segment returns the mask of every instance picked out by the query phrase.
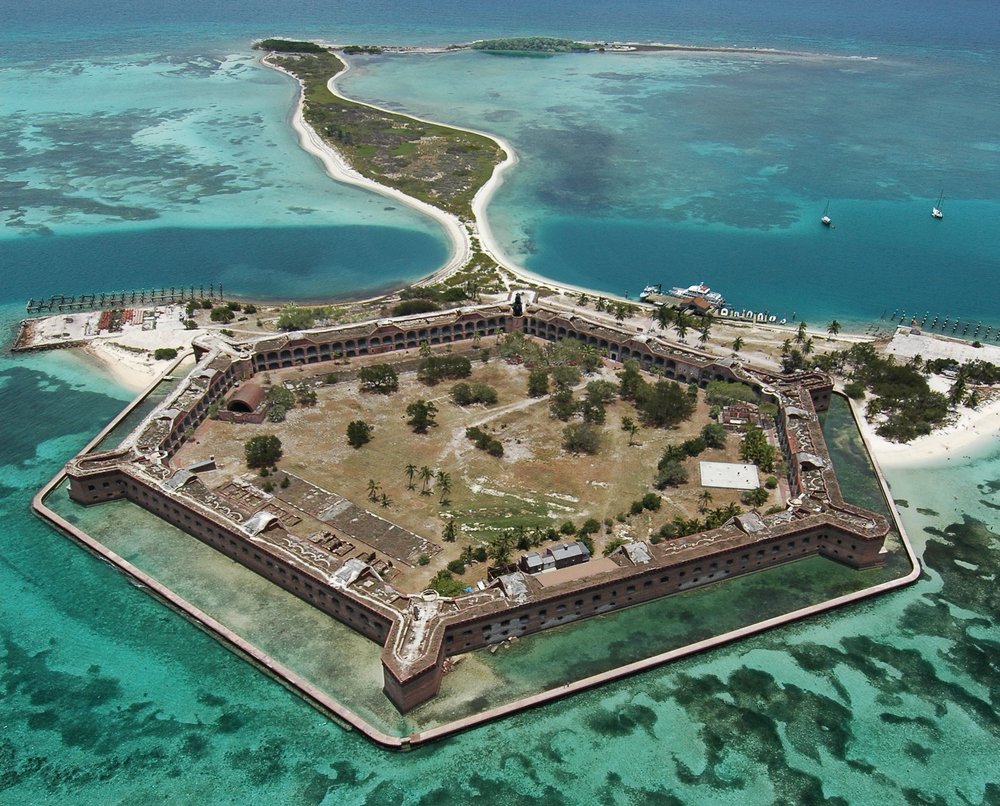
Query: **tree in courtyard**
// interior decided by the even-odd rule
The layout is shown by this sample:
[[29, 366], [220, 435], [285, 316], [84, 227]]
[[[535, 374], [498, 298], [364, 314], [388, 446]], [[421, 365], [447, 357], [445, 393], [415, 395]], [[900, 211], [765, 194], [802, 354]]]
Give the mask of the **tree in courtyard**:
[[655, 384], [646, 388], [637, 400], [637, 407], [641, 413], [646, 424], [662, 428], [673, 427], [689, 417], [695, 409], [695, 403], [679, 384], [673, 381], [660, 380]]
[[541, 397], [548, 394], [549, 386], [548, 374], [546, 369], [540, 367], [531, 370], [528, 379], [528, 395], [531, 397]]
[[744, 339], [739, 335], [734, 341], [732, 347], [734, 353], [739, 353], [744, 345]]
[[724, 426], [718, 423], [711, 423], [704, 426], [701, 432], [701, 436], [704, 441], [706, 447], [718, 449], [725, 447], [728, 434]]
[[379, 484], [373, 479], [369, 479], [367, 487], [367, 496], [369, 500], [373, 502], [377, 501], [380, 488]]
[[761, 470], [768, 473], [773, 471], [776, 455], [774, 447], [768, 442], [764, 433], [760, 428], [750, 427], [745, 433], [740, 446], [740, 456], [745, 461], [757, 464]]
[[593, 454], [597, 453], [600, 447], [600, 431], [589, 423], [575, 423], [567, 426], [563, 431], [563, 448], [569, 452]]
[[581, 371], [574, 366], [562, 365], [554, 367], [551, 372], [552, 381], [557, 389], [568, 389], [577, 385], [581, 379]]
[[245, 442], [244, 451], [248, 468], [262, 468], [274, 465], [280, 458], [282, 454], [282, 447], [279, 437], [272, 435], [261, 435], [252, 437]]
[[362, 420], [354, 420], [349, 423], [346, 431], [349, 444], [356, 449], [369, 442], [374, 429], [372, 425]]
[[422, 484], [421, 495], [430, 495], [431, 493], [430, 485], [434, 477], [434, 472], [427, 465], [421, 467], [419, 474]]
[[[455, 542], [457, 536], [457, 532], [455, 522], [453, 518], [449, 518], [445, 524], [442, 535], [442, 539], [446, 542]], [[463, 549], [463, 562], [468, 562], [469, 560], [464, 559], [465, 552]], [[466, 549], [470, 549], [469, 556], [471, 560], [471, 547], [466, 546]]]
[[827, 331], [831, 337], [838, 335], [841, 330], [841, 324], [835, 319], [828, 324]]
[[616, 375], [619, 379], [619, 394], [622, 399], [627, 400], [635, 400], [638, 393], [645, 384], [645, 382], [641, 375], [639, 362], [634, 359], [629, 359], [623, 363], [623, 369]]
[[698, 497], [699, 502], [698, 511], [702, 514], [706, 514], [710, 509], [710, 504], [712, 503], [713, 499], [712, 493], [707, 489], [703, 489]]
[[430, 427], [436, 425], [435, 419], [437, 408], [434, 403], [422, 399], [418, 399], [406, 407], [406, 413], [409, 418], [407, 422], [413, 429], [415, 433], [426, 433]]
[[407, 489], [411, 490], [415, 490], [414, 477], [417, 471], [417, 467], [411, 463], [406, 466], [405, 470], [408, 480]]
[[549, 405], [551, 415], [556, 418], [564, 422], [569, 420], [576, 412], [578, 408], [578, 404], [573, 395], [572, 391], [568, 389], [560, 389], [551, 396]]
[[388, 364], [376, 364], [360, 368], [358, 375], [362, 391], [389, 394], [398, 391], [398, 376], [394, 367]]

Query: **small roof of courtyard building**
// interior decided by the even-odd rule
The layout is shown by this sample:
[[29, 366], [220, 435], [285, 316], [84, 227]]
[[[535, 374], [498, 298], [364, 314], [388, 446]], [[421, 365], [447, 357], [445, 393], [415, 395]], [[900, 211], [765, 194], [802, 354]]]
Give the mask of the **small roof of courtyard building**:
[[259, 384], [252, 382], [247, 382], [232, 396], [227, 405], [227, 410], [233, 412], [238, 412], [251, 413], [257, 410], [265, 398], [265, 393], [263, 388]]
[[574, 541], [574, 542], [557, 545], [546, 550], [546, 553], [550, 554], [554, 560], [556, 568], [560, 568], [568, 565], [584, 562], [590, 559], [590, 552], [586, 546], [580, 541]]
[[530, 573], [537, 573], [559, 569], [588, 561], [591, 555], [585, 544], [579, 541], [575, 541], [548, 548], [543, 552], [531, 552], [521, 557], [518, 562], [518, 566], [524, 571]]

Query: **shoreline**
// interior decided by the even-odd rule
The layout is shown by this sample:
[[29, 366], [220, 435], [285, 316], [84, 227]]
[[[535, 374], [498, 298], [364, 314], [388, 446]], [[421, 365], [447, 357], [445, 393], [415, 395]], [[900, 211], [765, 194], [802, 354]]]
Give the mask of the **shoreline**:
[[964, 408], [949, 423], [907, 443], [892, 442], [876, 434], [871, 422], [864, 416], [859, 418], [873, 454], [879, 465], [887, 468], [896, 469], [910, 467], [939, 466], [946, 462], [972, 459], [987, 449], [987, 445], [996, 441], [1000, 433], [1000, 395], [980, 405], [979, 409]]
[[[469, 236], [458, 218], [440, 209], [366, 177], [351, 167], [344, 157], [324, 140], [304, 119], [304, 88], [301, 80], [284, 69], [268, 61], [268, 54], [258, 60], [263, 66], [281, 73], [294, 80], [299, 88], [296, 106], [290, 121], [298, 137], [300, 147], [318, 159], [332, 180], [363, 188], [403, 204], [430, 217], [442, 227], [451, 244], [451, 253], [446, 263], [430, 276], [448, 275], [465, 265], [471, 257], [471, 246]], [[345, 65], [344, 69], [330, 78], [327, 85], [332, 93], [343, 100], [377, 109], [377, 107], [346, 97], [336, 89], [335, 80], [350, 71], [350, 62], [338, 54]]]

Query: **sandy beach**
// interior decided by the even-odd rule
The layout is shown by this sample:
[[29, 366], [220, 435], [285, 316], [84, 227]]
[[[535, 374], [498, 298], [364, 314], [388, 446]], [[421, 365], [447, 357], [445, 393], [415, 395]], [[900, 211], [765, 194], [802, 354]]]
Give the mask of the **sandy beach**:
[[[291, 121], [302, 148], [316, 157], [332, 179], [373, 191], [410, 207], [429, 216], [440, 224], [445, 231], [452, 245], [452, 251], [446, 263], [434, 273], [434, 277], [445, 276], [464, 266], [471, 256], [471, 247], [468, 234], [457, 217], [395, 189], [380, 184], [362, 175], [349, 165], [344, 156], [327, 143], [304, 119], [304, 97], [300, 90], [297, 106]], [[332, 93], [343, 100], [355, 103], [362, 103], [341, 94], [336, 86], [336, 80], [350, 71], [350, 64], [343, 54], [337, 54], [347, 67], [328, 81], [328, 88]], [[260, 60], [263, 65], [290, 76], [302, 87], [301, 81], [286, 70], [264, 58]], [[371, 108], [394, 114], [400, 114], [367, 104]]]

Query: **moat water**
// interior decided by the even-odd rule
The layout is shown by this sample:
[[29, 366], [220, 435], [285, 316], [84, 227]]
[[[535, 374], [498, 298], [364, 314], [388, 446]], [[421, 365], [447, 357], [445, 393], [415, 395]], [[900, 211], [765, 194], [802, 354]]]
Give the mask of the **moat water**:
[[[0, 98], [0, 162], [4, 167], [0, 323], [8, 331], [30, 295], [222, 280], [234, 292], [289, 298], [356, 292], [421, 275], [439, 262], [446, 246], [436, 226], [377, 197], [326, 182], [286, 129], [293, 89], [277, 75], [253, 68], [248, 39], [274, 33], [365, 41], [437, 43], [522, 33], [752, 45], [878, 56], [884, 73], [867, 62], [839, 68], [729, 59], [612, 60], [615, 76], [598, 76], [581, 60], [419, 59], [412, 69], [426, 84], [410, 98], [392, 98], [407, 62], [376, 59], [355, 77], [358, 92], [506, 134], [526, 159], [490, 207], [498, 238], [539, 272], [612, 290], [703, 279], [737, 298], [756, 293], [817, 323], [833, 316], [860, 325], [896, 304], [996, 321], [998, 200], [997, 18], [990, 2], [798, 3], [661, 3], [645, 0], [618, 7], [589, 1], [510, 6], [473, 2], [239, 4], [238, 14], [178, 1], [84, 6], [6, 7], [2, 55], [5, 91]], [[130, 396], [69, 354], [0, 357], [0, 640], [0, 802], [483, 803], [679, 802], [998, 802], [1000, 744], [997, 601], [1000, 440], [932, 467], [892, 470], [888, 477], [926, 571], [916, 586], [574, 697], [408, 754], [391, 754], [340, 728], [29, 514], [29, 498]], [[483, 659], [474, 696], [505, 697], [509, 680], [543, 683], [565, 673], [565, 662], [539, 638]], [[612, 641], [612, 653], [632, 652], [649, 628], [659, 641], [676, 628], [636, 610], [573, 627]], [[136, 522], [133, 532], [151, 562], [167, 557], [172, 537]], [[301, 652], [301, 661], [334, 679], [342, 654]], [[269, 601], [241, 593], [236, 618], [268, 612]], [[812, 219], [829, 196], [837, 229], [816, 234]], [[925, 209], [944, 187], [946, 219], [932, 223]], [[667, 160], [650, 159], [658, 135]], [[595, 648], [580, 664], [607, 662]]]

